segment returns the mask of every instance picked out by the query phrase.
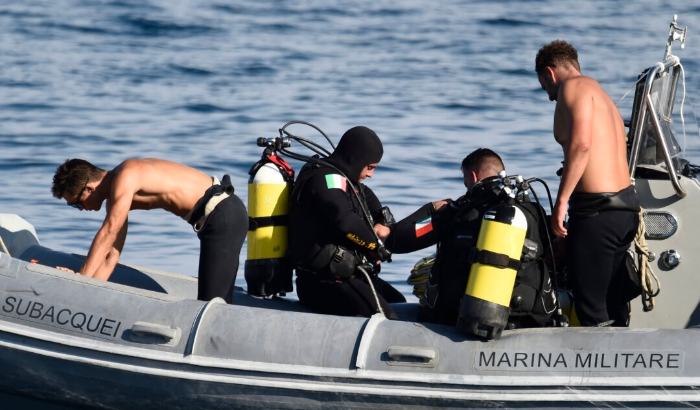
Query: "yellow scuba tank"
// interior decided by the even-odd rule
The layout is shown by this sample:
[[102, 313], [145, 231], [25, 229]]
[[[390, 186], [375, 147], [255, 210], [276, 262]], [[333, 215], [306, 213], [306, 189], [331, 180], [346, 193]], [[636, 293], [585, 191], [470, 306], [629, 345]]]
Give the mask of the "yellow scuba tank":
[[527, 221], [523, 212], [516, 206], [509, 204], [492, 206], [485, 214], [481, 225], [467, 285], [460, 306], [457, 327], [469, 333], [489, 339], [498, 339], [508, 322], [511, 298], [527, 232]]
[[293, 290], [292, 279], [292, 270], [285, 261], [288, 244], [288, 224], [287, 217], [292, 186], [294, 179], [294, 171], [284, 160], [273, 152], [268, 147], [260, 160], [249, 170], [248, 199], [249, 228], [247, 239], [247, 259], [245, 263], [245, 278], [249, 294], [257, 296], [268, 297], [278, 294], [283, 295]]

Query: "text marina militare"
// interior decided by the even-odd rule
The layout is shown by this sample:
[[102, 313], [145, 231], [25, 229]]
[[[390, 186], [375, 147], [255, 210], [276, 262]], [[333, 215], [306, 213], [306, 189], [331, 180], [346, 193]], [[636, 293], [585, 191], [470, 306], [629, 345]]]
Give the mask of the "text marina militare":
[[480, 350], [475, 353], [475, 370], [538, 371], [546, 370], [553, 371], [570, 371], [575, 370], [602, 371], [681, 371], [684, 355], [682, 351], [618, 351], [582, 350], [572, 351], [568, 350], [554, 351], [518, 351], [494, 349], [492, 350]]

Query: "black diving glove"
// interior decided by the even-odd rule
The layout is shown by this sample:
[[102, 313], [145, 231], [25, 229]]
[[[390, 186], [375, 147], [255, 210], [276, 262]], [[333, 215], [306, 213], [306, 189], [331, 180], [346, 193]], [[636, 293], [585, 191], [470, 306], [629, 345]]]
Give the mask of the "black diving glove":
[[392, 262], [391, 258], [392, 254], [391, 253], [384, 245], [380, 245], [377, 249], [377, 256], [380, 261], [385, 262]]
[[388, 206], [383, 206], [380, 210], [375, 222], [389, 227], [395, 224], [397, 222], [396, 221], [393, 215]]

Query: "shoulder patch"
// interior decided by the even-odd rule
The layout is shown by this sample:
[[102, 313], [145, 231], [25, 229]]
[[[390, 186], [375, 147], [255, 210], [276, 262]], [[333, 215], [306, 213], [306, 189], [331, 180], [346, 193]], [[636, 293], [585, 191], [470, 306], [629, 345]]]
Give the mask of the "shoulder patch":
[[424, 219], [417, 222], [416, 223], [415, 228], [416, 234], [416, 238], [420, 237], [432, 231], [433, 229], [432, 220], [431, 216], [428, 216], [428, 217]]
[[346, 182], [346, 178], [338, 174], [329, 174], [325, 176], [327, 188], [330, 189], [340, 189], [346, 192], [346, 188], [347, 184]]

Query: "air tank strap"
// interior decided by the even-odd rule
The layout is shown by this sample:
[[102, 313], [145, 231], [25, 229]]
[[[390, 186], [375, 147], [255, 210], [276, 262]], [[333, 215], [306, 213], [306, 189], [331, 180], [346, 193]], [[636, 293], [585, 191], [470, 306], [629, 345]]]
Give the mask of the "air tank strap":
[[485, 249], [479, 250], [476, 248], [471, 248], [469, 258], [472, 263], [479, 263], [484, 265], [488, 265], [503, 269], [504, 268], [508, 268], [516, 270], [520, 269], [521, 262], [520, 260], [512, 259], [508, 255], [494, 252]]
[[272, 226], [288, 226], [288, 215], [274, 215], [276, 216], [258, 217], [253, 218], [249, 217], [249, 224], [248, 231], [254, 231], [259, 228], [267, 227]]

